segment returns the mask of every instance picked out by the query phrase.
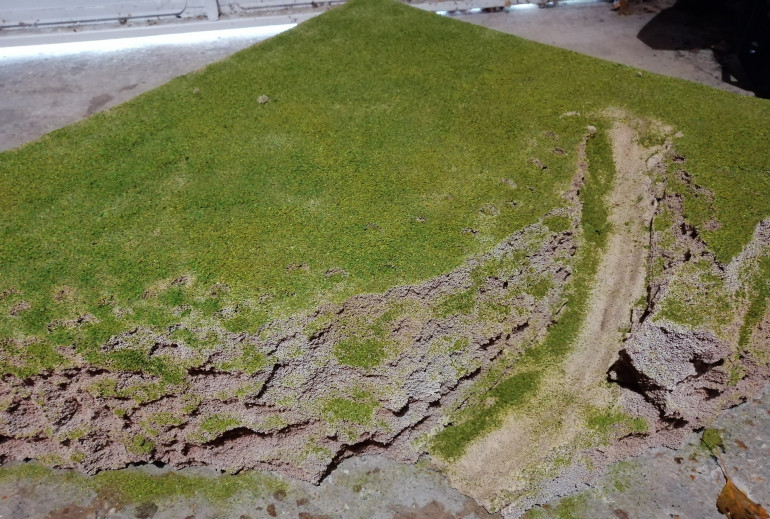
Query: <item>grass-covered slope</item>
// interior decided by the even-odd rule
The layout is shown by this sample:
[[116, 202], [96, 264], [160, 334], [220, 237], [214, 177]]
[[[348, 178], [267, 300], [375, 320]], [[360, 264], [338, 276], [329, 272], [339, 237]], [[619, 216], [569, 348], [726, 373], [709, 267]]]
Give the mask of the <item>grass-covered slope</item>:
[[[206, 463], [228, 470], [269, 466], [315, 481], [345, 455], [384, 448], [403, 460], [426, 450], [464, 469], [470, 493], [497, 507], [535, 492], [511, 494], [517, 484], [535, 488], [506, 462], [514, 450], [531, 466], [545, 459], [540, 477], [572, 463], [571, 454], [625, 433], [654, 433], [655, 424], [622, 412], [606, 382], [606, 364], [621, 350], [621, 334], [628, 332], [622, 373], [648, 377], [663, 419], [698, 421], [690, 384], [674, 377], [703, 366], [730, 369], [730, 384], [759, 375], [764, 336], [755, 332], [767, 321], [766, 263], [770, 224], [756, 225], [770, 214], [770, 161], [767, 156], [770, 102], [733, 95], [521, 40], [384, 0], [354, 0], [271, 40], [0, 157], [0, 418], [0, 459], [38, 458], [48, 464], [95, 470], [155, 459], [174, 464]], [[711, 390], [728, 384], [710, 371]], [[537, 457], [526, 437], [544, 440]], [[683, 366], [665, 363], [686, 356]]]
[[[186, 305], [206, 319], [225, 306], [241, 305], [227, 324], [233, 330], [253, 330], [272, 318], [328, 300], [420, 280], [445, 271], [555, 207], [574, 166], [569, 158], [556, 157], [534, 139], [547, 130], [559, 135], [563, 149], [573, 148], [580, 129], [559, 115], [567, 111], [589, 112], [618, 105], [671, 123], [685, 133], [679, 144], [695, 181], [715, 192], [714, 209], [720, 228], [705, 234], [723, 259], [735, 254], [770, 207], [770, 179], [766, 149], [770, 109], [765, 101], [740, 98], [684, 82], [667, 79], [525, 41], [387, 2], [356, 1], [198, 73], [185, 76], [122, 106], [0, 156], [0, 288], [3, 292], [0, 333], [5, 338], [37, 337], [40, 341], [28, 352], [39, 357], [28, 369], [5, 367], [20, 372], [56, 365], [57, 357], [47, 346], [73, 342], [83, 351], [135, 325], [163, 327], [176, 321], [172, 309]], [[88, 313], [100, 320], [83, 331], [52, 331], [51, 322], [73, 320]], [[688, 212], [698, 225], [712, 218], [701, 199], [688, 202]], [[183, 276], [193, 281], [174, 286], [169, 283]], [[512, 180], [520, 189], [514, 192], [501, 178]], [[261, 93], [271, 98], [264, 106], [256, 101]], [[216, 283], [227, 285], [227, 290], [211, 290]], [[547, 162], [545, 171], [532, 158]]]
[[[510, 92], [507, 79], [478, 38], [502, 48], [508, 39], [394, 4], [371, 3], [349, 6], [198, 73], [183, 77], [132, 102], [1, 156], [0, 162], [2, 226], [0, 287], [4, 290], [1, 336], [36, 337], [55, 345], [77, 340], [79, 348], [90, 348], [115, 333], [140, 325], [165, 327], [177, 319], [170, 310], [187, 303], [207, 318], [227, 305], [241, 304], [238, 316], [225, 325], [235, 331], [255, 329], [272, 317], [323, 301], [420, 280], [448, 270], [510, 232], [532, 222], [558, 203], [557, 193], [572, 172], [569, 158], [550, 159], [548, 175], [526, 160], [549, 153], [530, 142], [546, 128], [562, 134], [567, 148], [577, 132], [574, 123], [544, 120], [548, 114], [529, 115], [528, 101]], [[52, 321], [77, 319], [88, 312], [100, 319], [84, 337], [46, 329]], [[167, 285], [182, 275], [195, 280], [188, 289]], [[503, 177], [528, 188], [515, 196]], [[210, 289], [217, 283], [228, 285], [227, 294]], [[266, 106], [256, 102], [261, 93], [271, 96]], [[51, 353], [40, 361], [45, 365], [56, 364]], [[116, 317], [115, 307], [131, 309]], [[345, 273], [326, 275], [332, 268]]]

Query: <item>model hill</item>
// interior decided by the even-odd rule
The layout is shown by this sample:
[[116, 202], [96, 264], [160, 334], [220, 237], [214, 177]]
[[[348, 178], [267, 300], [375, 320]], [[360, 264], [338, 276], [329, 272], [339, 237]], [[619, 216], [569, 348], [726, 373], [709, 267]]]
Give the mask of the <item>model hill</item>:
[[155, 460], [178, 466], [205, 464], [229, 471], [263, 467], [318, 482], [346, 456], [377, 451], [406, 462], [429, 453], [460, 489], [489, 507], [512, 515], [549, 496], [568, 492], [612, 462], [658, 444], [671, 444], [756, 390], [767, 376], [770, 281], [770, 103], [656, 75], [520, 39], [384, 0], [353, 0], [264, 43], [0, 156], [0, 456], [3, 461], [29, 459], [92, 473]]

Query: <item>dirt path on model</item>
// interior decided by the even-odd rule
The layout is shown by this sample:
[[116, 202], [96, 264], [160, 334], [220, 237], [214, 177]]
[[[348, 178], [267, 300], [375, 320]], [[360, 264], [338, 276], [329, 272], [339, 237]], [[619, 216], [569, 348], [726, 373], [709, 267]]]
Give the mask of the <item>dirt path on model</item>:
[[[511, 413], [502, 427], [470, 446], [465, 455], [452, 466], [450, 475], [453, 485], [463, 493], [473, 496], [487, 507], [499, 508], [513, 501], [515, 510], [528, 507], [541, 491], [533, 487], [533, 482], [548, 480], [562, 474], [577, 452], [590, 444], [590, 431], [586, 423], [586, 415], [590, 410], [612, 408], [618, 396], [606, 383], [606, 372], [621, 345], [623, 331], [628, 328], [632, 305], [644, 294], [649, 227], [654, 210], [647, 160], [653, 151], [639, 145], [636, 131], [626, 123], [616, 122], [610, 133], [616, 172], [613, 187], [606, 200], [612, 229], [588, 301], [588, 313], [570, 353], [564, 361], [548, 368], [540, 389], [525, 412]], [[586, 474], [575, 473], [576, 482]]]
[[[568, 387], [589, 391], [596, 390], [596, 382], [605, 380], [607, 370], [618, 351], [622, 335], [629, 325], [631, 308], [637, 300], [644, 295], [650, 224], [654, 213], [654, 203], [650, 178], [647, 174], [647, 158], [651, 151], [638, 144], [636, 130], [625, 124], [616, 122], [610, 133], [613, 149], [613, 158], [616, 169], [614, 185], [607, 201], [610, 209], [609, 218], [613, 230], [608, 239], [607, 248], [598, 270], [589, 301], [588, 313], [574, 346], [574, 351], [568, 358], [564, 368]], [[593, 405], [607, 404], [597, 394], [591, 394]]]

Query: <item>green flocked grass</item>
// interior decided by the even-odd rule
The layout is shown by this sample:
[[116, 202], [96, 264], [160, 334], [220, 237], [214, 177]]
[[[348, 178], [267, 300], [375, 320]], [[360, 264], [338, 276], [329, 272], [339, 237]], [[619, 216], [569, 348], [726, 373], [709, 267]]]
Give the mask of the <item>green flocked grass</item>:
[[171, 472], [159, 475], [151, 474], [135, 469], [129, 469], [117, 471], [104, 471], [90, 478], [75, 471], [56, 471], [35, 463], [28, 463], [0, 468], [0, 483], [18, 480], [27, 482], [34, 481], [41, 485], [52, 484], [58, 486], [72, 484], [78, 489], [91, 489], [101, 495], [110, 497], [116, 504], [145, 503], [174, 498], [202, 498], [216, 505], [224, 506], [238, 494], [246, 492], [253, 496], [268, 496], [277, 491], [286, 491], [287, 485], [282, 481], [270, 475], [249, 471], [227, 477], [215, 477]]
[[[180, 369], [139, 349], [102, 353], [98, 346], [115, 334], [141, 327], [163, 331], [187, 318], [234, 332], [257, 332], [264, 323], [323, 303], [422, 280], [447, 271], [565, 203], [560, 195], [568, 186], [576, 167], [575, 149], [587, 124], [602, 125], [599, 113], [609, 107], [660, 120], [684, 133], [675, 143], [694, 182], [714, 193], [713, 200], [683, 191], [685, 213], [723, 262], [729, 260], [748, 241], [756, 223], [770, 213], [770, 166], [765, 147], [770, 140], [770, 103], [648, 73], [530, 42], [384, 0], [355, 0], [199, 72], [183, 76], [128, 103], [0, 156], [0, 371], [24, 376], [67, 363], [60, 347], [72, 345], [88, 362], [114, 370], [146, 372], [174, 385], [183, 378]], [[513, 373], [492, 389], [493, 408], [463, 417], [438, 437], [433, 448], [450, 458], [538, 387], [544, 368], [563, 358], [585, 312], [584, 304], [608, 226], [601, 196], [607, 190], [610, 147], [600, 131], [588, 147], [592, 175], [583, 191], [583, 229], [588, 245], [576, 266], [567, 307], [542, 344], [526, 352]], [[375, 341], [375, 332], [357, 342], [337, 346], [339, 362], [365, 369], [381, 364], [388, 347]], [[475, 304], [472, 292], [444, 302], [438, 314], [464, 313]], [[269, 359], [234, 360], [244, 371], [257, 372]], [[716, 231], [701, 228], [714, 216], [721, 224]], [[560, 229], [566, 222], [553, 217], [548, 224]], [[256, 102], [261, 94], [270, 96], [267, 105]], [[198, 337], [180, 337], [195, 347]]]
[[[139, 325], [161, 329], [178, 322], [181, 305], [207, 319], [228, 305], [237, 313], [222, 324], [231, 331], [256, 331], [261, 324], [318, 303], [420, 280], [446, 271], [560, 204], [558, 194], [572, 175], [573, 160], [556, 158], [542, 132], [554, 132], [562, 149], [574, 149], [584, 121], [559, 115], [567, 111], [590, 113], [613, 105], [660, 119], [685, 132], [677, 145], [695, 182], [715, 192], [714, 209], [721, 229], [702, 232], [723, 260], [730, 257], [747, 241], [756, 222], [770, 212], [770, 179], [767, 156], [759, 144], [768, 142], [769, 104], [662, 77], [526, 41], [382, 0], [357, 0], [206, 69], [179, 78], [128, 103], [0, 156], [0, 292], [4, 292], [0, 337], [35, 337], [39, 342], [2, 370], [24, 375], [61, 364], [55, 346], [73, 344], [86, 355], [111, 336]], [[146, 359], [105, 359], [95, 355], [92, 362], [173, 377], [164, 366], [150, 366]], [[688, 215], [697, 225], [711, 218], [700, 202], [687, 200]], [[51, 324], [91, 313], [95, 321], [75, 328]], [[9, 309], [22, 300], [31, 307], [11, 317]], [[323, 275], [332, 268], [345, 269], [347, 277]], [[269, 104], [256, 103], [261, 93], [270, 96]], [[116, 314], [115, 307], [132, 309], [133, 313]], [[222, 295], [211, 287], [227, 286]], [[549, 166], [544, 171], [531, 158]]]

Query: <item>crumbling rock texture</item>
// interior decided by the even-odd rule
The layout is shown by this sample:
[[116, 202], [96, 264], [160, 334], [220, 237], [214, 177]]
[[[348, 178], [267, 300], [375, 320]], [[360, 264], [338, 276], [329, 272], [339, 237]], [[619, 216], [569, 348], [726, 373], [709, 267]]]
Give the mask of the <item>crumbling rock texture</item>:
[[[770, 372], [766, 357], [760, 352], [768, 350], [768, 341], [754, 341], [756, 348], [751, 352], [739, 343], [740, 330], [745, 320], [748, 306], [746, 292], [756, 268], [756, 259], [770, 251], [770, 220], [759, 222], [750, 244], [727, 265], [720, 263], [692, 225], [684, 217], [682, 191], [706, 200], [714, 199], [709, 191], [695, 184], [683, 168], [670, 173], [660, 167], [657, 188], [657, 216], [668, 224], [651, 228], [647, 302], [632, 313], [631, 331], [617, 360], [609, 370], [609, 378], [643, 396], [660, 416], [659, 428], [681, 427], [696, 428], [710, 422], [722, 409], [738, 403], [759, 390]], [[684, 164], [686, 159], [676, 154], [669, 141], [658, 158], [661, 164]], [[712, 220], [706, 226], [717, 228], [720, 223]], [[762, 332], [761, 323], [751, 334]]]
[[692, 331], [672, 323], [643, 325], [620, 353], [619, 359], [610, 370], [615, 380], [645, 395], [660, 411], [664, 419], [677, 422], [701, 423], [703, 403], [720, 394], [727, 382], [727, 374], [714, 368], [722, 365], [731, 351], [729, 345], [721, 341], [710, 332]]
[[75, 366], [23, 378], [6, 374], [0, 381], [0, 457], [3, 461], [35, 458], [53, 466], [76, 467], [89, 473], [144, 462], [160, 462], [180, 466], [203, 464], [231, 472], [251, 467], [273, 469], [309, 481], [319, 481], [342, 459], [355, 453], [384, 451], [393, 459], [414, 461], [420, 452], [414, 443], [419, 437], [443, 424], [442, 407], [456, 398], [502, 354], [515, 355], [524, 345], [543, 334], [562, 302], [562, 289], [570, 274], [570, 261], [576, 250], [572, 230], [554, 232], [538, 223], [512, 235], [487, 254], [470, 260], [457, 270], [418, 285], [398, 287], [382, 294], [356, 296], [341, 304], [327, 304], [305, 315], [266, 325], [256, 334], [232, 333], [222, 329], [188, 329], [189, 335], [217, 338], [211, 346], [193, 346], [178, 338], [179, 325], [161, 334], [142, 328], [111, 338], [101, 349], [111, 352], [135, 349], [185, 368], [183, 379], [170, 381], [147, 374], [96, 368], [81, 359]]

